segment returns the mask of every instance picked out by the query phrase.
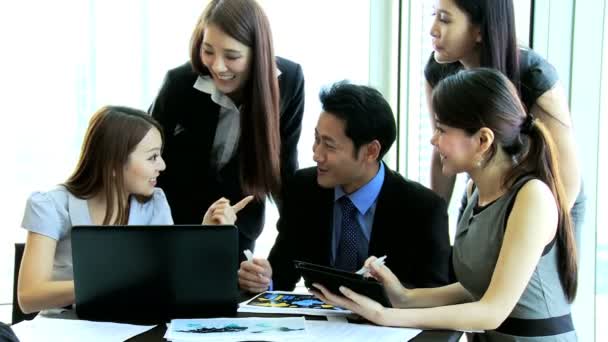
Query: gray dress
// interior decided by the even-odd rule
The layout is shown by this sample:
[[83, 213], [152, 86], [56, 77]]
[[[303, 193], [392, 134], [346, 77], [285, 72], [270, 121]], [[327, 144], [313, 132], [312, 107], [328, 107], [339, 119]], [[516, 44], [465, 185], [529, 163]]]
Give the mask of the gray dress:
[[[525, 290], [507, 320], [496, 330], [474, 335], [474, 341], [577, 341], [570, 314], [570, 306], [559, 279], [558, 264], [558, 250], [554, 240], [546, 248]], [[481, 298], [489, 286], [502, 244], [507, 219], [518, 191], [531, 177], [525, 177], [516, 182], [512, 190], [479, 211], [474, 210], [478, 200], [478, 193], [475, 189], [458, 225], [454, 245], [453, 263], [456, 277], [465, 289], [477, 300]]]

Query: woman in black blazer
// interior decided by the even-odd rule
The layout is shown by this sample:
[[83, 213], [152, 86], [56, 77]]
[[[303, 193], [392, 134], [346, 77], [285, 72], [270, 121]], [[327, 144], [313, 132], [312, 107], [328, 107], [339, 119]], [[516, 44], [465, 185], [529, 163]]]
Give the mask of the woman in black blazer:
[[261, 233], [264, 222], [265, 198], [269, 196], [280, 205], [281, 184], [297, 169], [297, 144], [299, 139], [304, 106], [304, 79], [300, 65], [274, 55], [271, 32], [267, 17], [255, 0], [213, 0], [205, 9], [194, 30], [191, 40], [190, 61], [168, 72], [156, 99], [150, 108], [151, 115], [160, 122], [164, 130], [165, 142], [163, 157], [170, 166], [158, 180], [158, 184], [166, 193], [176, 224], [200, 223], [206, 208], [219, 197], [224, 197], [235, 203], [246, 195], [254, 195], [256, 199], [241, 212], [236, 223], [239, 228], [239, 249], [253, 249], [255, 240]]

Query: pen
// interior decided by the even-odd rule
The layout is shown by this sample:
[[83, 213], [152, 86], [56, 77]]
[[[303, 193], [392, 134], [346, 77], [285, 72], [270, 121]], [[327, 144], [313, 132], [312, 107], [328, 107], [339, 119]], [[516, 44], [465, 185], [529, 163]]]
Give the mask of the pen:
[[[247, 260], [253, 263], [253, 253], [248, 249], [247, 249], [243, 251], [244, 255], [246, 256]], [[258, 276], [261, 278], [263, 278], [263, 275], [259, 273], [258, 272]]]
[[253, 253], [248, 249], [247, 249], [243, 251], [244, 255], [246, 256], [247, 260], [253, 262]]
[[[373, 263], [375, 266], [379, 266], [384, 265], [385, 261], [385, 259], [388, 257], [385, 255], [375, 260]], [[367, 267], [363, 266], [361, 269], [356, 272], [356, 274], [363, 275], [368, 272], [369, 272], [369, 269]]]

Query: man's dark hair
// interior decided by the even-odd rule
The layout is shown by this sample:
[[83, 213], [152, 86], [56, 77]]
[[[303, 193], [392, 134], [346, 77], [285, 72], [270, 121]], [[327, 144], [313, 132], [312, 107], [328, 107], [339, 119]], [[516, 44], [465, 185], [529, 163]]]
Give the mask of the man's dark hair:
[[345, 135], [352, 140], [355, 148], [355, 158], [361, 146], [375, 140], [379, 141], [381, 148], [377, 160], [381, 160], [396, 139], [396, 125], [392, 109], [379, 91], [371, 87], [352, 84], [346, 81], [340, 81], [321, 91], [319, 97], [322, 104], [323, 111], [333, 115], [345, 122]]

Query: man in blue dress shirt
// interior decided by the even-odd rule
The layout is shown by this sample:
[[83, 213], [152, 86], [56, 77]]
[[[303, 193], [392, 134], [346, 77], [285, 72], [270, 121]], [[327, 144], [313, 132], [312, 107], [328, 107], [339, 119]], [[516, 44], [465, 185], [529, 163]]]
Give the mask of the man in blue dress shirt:
[[239, 271], [239, 286], [246, 291], [257, 293], [270, 289], [292, 291], [301, 276], [292, 261], [300, 260], [355, 272], [370, 255], [388, 255], [386, 263], [407, 287], [435, 287], [447, 284], [450, 247], [446, 204], [441, 198], [420, 184], [406, 179], [386, 166], [381, 160], [396, 139], [396, 125], [390, 106], [378, 91], [370, 87], [340, 82], [321, 92], [320, 97], [323, 107], [315, 131], [313, 150], [316, 167], [298, 170], [283, 189], [283, 212], [277, 224], [278, 236], [267, 260], [260, 258], [242, 262]]

